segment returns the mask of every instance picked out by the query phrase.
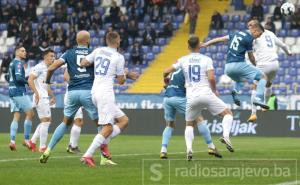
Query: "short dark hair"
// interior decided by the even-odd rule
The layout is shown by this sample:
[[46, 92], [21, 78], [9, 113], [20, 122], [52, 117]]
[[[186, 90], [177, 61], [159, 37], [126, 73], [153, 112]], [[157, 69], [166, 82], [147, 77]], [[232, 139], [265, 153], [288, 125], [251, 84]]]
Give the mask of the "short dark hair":
[[196, 49], [199, 44], [199, 38], [196, 36], [191, 36], [188, 41], [188, 45], [190, 48], [191, 49]]
[[42, 57], [43, 55], [43, 59], [48, 53], [55, 53], [53, 49], [46, 49], [43, 53]]
[[16, 46], [14, 51], [16, 52], [18, 50], [23, 47], [24, 47], [24, 46], [20, 44], [21, 45], [18, 45]]

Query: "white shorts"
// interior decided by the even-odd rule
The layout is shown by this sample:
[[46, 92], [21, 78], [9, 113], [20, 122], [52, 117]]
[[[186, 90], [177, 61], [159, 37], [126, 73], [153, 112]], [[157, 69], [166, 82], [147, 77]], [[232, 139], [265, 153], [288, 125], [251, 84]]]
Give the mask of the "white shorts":
[[259, 64], [257, 64], [257, 68], [259, 69], [267, 76], [268, 80], [268, 81], [272, 82], [275, 78], [278, 70], [279, 68], [279, 63], [278, 61], [274, 61], [272, 62], [266, 62]]
[[[81, 106], [76, 113], [74, 117], [74, 121], [76, 119], [83, 119], [83, 115], [82, 108]], [[64, 97], [64, 104], [66, 104], [68, 92], [67, 90]]]
[[202, 95], [190, 98], [187, 99], [186, 114], [185, 118], [187, 122], [188, 121], [193, 121], [200, 116], [201, 116], [201, 111], [206, 108], [207, 108], [212, 115], [217, 115], [223, 112], [227, 107], [227, 105], [219, 98], [214, 94], [210, 94], [208, 95]]
[[100, 125], [113, 124], [115, 123], [115, 119], [119, 118], [125, 115], [125, 113], [116, 105], [114, 95], [113, 97], [107, 96], [103, 96], [103, 94], [97, 93], [93, 93], [92, 96], [92, 100], [95, 106], [97, 107], [98, 111], [98, 115], [99, 119], [98, 124]]
[[41, 119], [42, 118], [51, 118], [50, 102], [48, 97], [44, 97], [40, 98], [40, 99], [37, 105], [35, 103], [35, 96], [33, 96], [33, 107], [35, 107], [39, 118]]

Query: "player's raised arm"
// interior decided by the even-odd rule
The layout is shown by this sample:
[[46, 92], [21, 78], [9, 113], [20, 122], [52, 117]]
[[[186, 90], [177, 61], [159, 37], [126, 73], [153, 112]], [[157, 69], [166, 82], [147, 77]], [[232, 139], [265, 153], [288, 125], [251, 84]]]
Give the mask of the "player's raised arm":
[[275, 35], [275, 44], [279, 47], [284, 50], [284, 52], [288, 55], [292, 55], [292, 52], [290, 51], [288, 46], [284, 43], [277, 37]]
[[37, 77], [34, 73], [34, 69], [33, 71], [29, 76], [28, 80], [28, 84], [30, 88], [33, 92], [35, 95], [35, 104], [38, 104], [39, 100], [39, 93], [36, 88], [34, 82], [35, 79], [36, 81]]
[[226, 35], [226, 36], [214, 38], [215, 39], [210, 40], [207, 42], [201, 45], [201, 47], [207, 47], [214, 44], [221, 42], [227, 42], [229, 39], [229, 35]]
[[54, 63], [50, 65], [47, 71], [46, 80], [44, 81], [48, 84], [50, 84], [50, 81], [52, 76], [56, 69], [58, 69], [60, 67], [64, 64], [64, 62], [61, 58], [59, 59], [54, 61]]
[[171, 66], [165, 69], [163, 73], [163, 77], [166, 78], [168, 75], [169, 77], [169, 74], [177, 70], [176, 69], [174, 66], [174, 65]]

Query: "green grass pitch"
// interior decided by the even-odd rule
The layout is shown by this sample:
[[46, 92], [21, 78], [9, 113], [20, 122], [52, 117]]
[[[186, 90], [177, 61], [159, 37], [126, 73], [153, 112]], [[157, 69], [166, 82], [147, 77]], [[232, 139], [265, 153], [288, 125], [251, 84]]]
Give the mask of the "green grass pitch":
[[[194, 150], [193, 161], [189, 162], [185, 161], [185, 144], [183, 136], [175, 136], [171, 138], [170, 145], [168, 149], [170, 160], [159, 160], [161, 136], [120, 136], [114, 139], [110, 145], [110, 149], [113, 155], [113, 161], [119, 164], [116, 166], [99, 166], [99, 153], [93, 156], [97, 163], [97, 168], [92, 169], [81, 164], [79, 160], [82, 155], [74, 155], [66, 153], [66, 148], [70, 135], [66, 135], [56, 147], [49, 159], [47, 164], [40, 164], [38, 160], [40, 153], [33, 153], [29, 151], [21, 145], [22, 135], [17, 135], [17, 152], [11, 152], [8, 147], [9, 138], [8, 134], [0, 134], [0, 185], [82, 185], [86, 184], [93, 185], [176, 185], [182, 185], [186, 184], [193, 185], [204, 184], [221, 185], [244, 184], [259, 185], [285, 183], [288, 182], [292, 185], [297, 184], [296, 180], [300, 173], [297, 169], [299, 166], [296, 161], [300, 159], [300, 143], [299, 138], [244, 137], [233, 137], [232, 141], [236, 150], [234, 153], [229, 153], [222, 144], [217, 141], [218, 137], [214, 137], [214, 142], [223, 155], [223, 159], [218, 159], [208, 155], [206, 146], [203, 141], [202, 137], [197, 135], [194, 141]], [[85, 151], [93, 139], [94, 135], [82, 135], [80, 139], [80, 146], [83, 153]]]

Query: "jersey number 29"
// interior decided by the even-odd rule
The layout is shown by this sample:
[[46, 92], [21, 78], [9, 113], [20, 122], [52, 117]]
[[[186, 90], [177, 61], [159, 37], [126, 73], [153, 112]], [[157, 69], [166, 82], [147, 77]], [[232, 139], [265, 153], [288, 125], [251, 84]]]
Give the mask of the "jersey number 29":
[[96, 59], [95, 74], [98, 75], [106, 75], [110, 64], [110, 60], [106, 58], [99, 57], [97, 58]]

